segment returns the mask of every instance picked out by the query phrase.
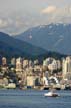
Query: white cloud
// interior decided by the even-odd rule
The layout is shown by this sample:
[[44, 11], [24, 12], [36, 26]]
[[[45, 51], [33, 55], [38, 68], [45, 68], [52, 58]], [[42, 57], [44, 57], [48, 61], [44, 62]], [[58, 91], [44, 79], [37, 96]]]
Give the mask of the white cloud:
[[55, 12], [57, 8], [55, 7], [57, 6], [48, 6], [48, 7], [42, 10], [41, 13], [48, 14]]
[[[56, 7], [54, 9], [50, 8], [49, 9], [50, 5], [49, 7], [42, 10], [42, 14], [41, 14], [44, 20], [43, 24], [45, 21], [45, 24], [47, 24], [50, 23], [48, 24], [53, 23], [71, 23], [71, 6], [57, 7], [53, 6]], [[43, 14], [44, 13], [46, 14]]]

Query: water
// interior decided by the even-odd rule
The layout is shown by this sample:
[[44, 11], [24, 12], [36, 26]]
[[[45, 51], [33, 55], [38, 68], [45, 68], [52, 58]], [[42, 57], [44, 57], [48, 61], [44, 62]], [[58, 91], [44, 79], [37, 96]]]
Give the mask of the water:
[[57, 91], [60, 95], [61, 96], [56, 98], [50, 97], [44, 97], [44, 93], [48, 92], [46, 91], [31, 90], [24, 90], [26, 91], [18, 90], [0, 90], [0, 108], [71, 108], [71, 91]]

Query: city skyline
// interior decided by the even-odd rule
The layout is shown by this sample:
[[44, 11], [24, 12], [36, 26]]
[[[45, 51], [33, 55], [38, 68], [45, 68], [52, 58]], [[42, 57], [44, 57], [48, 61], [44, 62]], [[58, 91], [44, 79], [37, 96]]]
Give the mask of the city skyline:
[[[71, 0], [0, 0], [0, 108], [48, 108], [58, 108], [64, 108], [71, 107], [71, 92], [70, 94], [71, 86], [71, 35]], [[56, 99], [54, 98], [59, 97]]]

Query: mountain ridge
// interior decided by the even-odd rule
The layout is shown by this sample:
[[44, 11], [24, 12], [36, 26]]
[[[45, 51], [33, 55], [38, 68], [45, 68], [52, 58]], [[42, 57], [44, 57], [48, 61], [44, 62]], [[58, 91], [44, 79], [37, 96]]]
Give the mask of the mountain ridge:
[[52, 51], [64, 54], [71, 54], [71, 48], [70, 50], [71, 40], [71, 35], [70, 37], [71, 33], [71, 24], [61, 24], [59, 23], [55, 24], [51, 23], [53, 24], [39, 26], [35, 27], [32, 28], [28, 30], [21, 34], [15, 36], [14, 38], [21, 40], [23, 40], [33, 45], [43, 48], [48, 51]]
[[11, 56], [23, 56], [29, 58], [30, 58], [41, 55], [46, 53], [47, 52], [43, 49], [38, 47], [32, 46], [34, 45], [29, 44], [26, 42], [21, 41], [17, 39], [15, 39], [7, 34], [0, 32], [0, 53], [2, 56], [2, 53], [4, 57], [5, 53], [8, 57], [11, 53]]
[[47, 57], [53, 57], [57, 59], [62, 59], [60, 58], [65, 56], [66, 55], [62, 55], [58, 53], [54, 52], [47, 51], [39, 47], [36, 47], [32, 45], [27, 43], [28, 42], [17, 40], [19, 39], [15, 39], [7, 34], [0, 32], [0, 61], [3, 56], [4, 56], [8, 58], [9, 59], [13, 57], [17, 57], [15, 58], [20, 57], [22, 57], [28, 59], [33, 59], [31, 60], [39, 59], [41, 61]]

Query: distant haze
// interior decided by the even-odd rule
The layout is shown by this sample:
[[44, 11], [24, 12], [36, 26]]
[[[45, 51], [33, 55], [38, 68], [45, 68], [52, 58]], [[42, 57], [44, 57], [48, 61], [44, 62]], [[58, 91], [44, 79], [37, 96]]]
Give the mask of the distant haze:
[[43, 25], [53, 23], [59, 23], [57, 22], [64, 23], [71, 23], [71, 0], [0, 0], [0, 31], [8, 33], [12, 35], [13, 34], [17, 34], [22, 32], [28, 29], [29, 28], [40, 25]]

